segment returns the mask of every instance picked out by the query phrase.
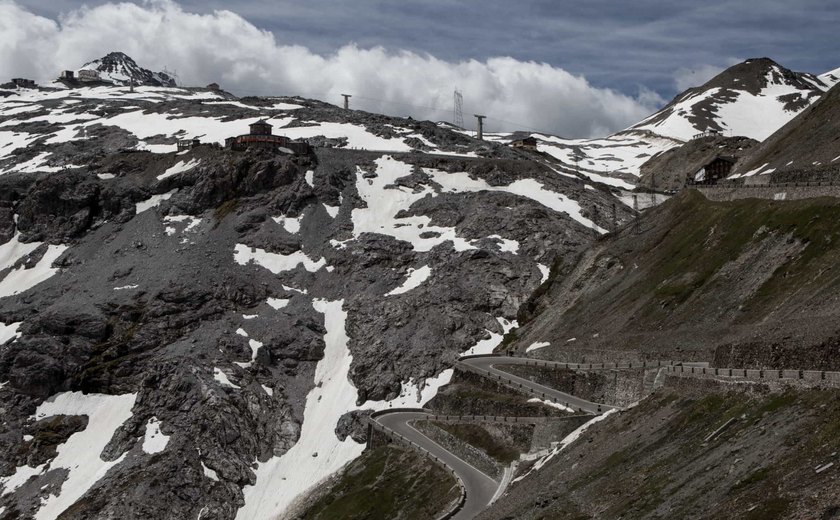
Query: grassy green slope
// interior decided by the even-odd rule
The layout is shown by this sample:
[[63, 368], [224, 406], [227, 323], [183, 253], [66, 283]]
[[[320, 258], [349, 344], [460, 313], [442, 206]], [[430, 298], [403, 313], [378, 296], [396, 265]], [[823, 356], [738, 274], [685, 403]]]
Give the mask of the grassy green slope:
[[395, 519], [415, 520], [437, 518], [460, 494], [454, 478], [440, 467], [410, 452], [391, 446], [383, 446], [366, 452], [347, 467], [327, 493], [321, 496], [300, 518], [308, 520]]

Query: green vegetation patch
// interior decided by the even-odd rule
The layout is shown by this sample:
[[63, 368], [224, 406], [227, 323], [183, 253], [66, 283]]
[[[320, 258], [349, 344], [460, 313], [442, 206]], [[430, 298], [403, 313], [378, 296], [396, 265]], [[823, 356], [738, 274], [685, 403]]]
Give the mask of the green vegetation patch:
[[308, 520], [392, 519], [403, 520], [437, 517], [461, 495], [454, 478], [441, 467], [408, 451], [392, 446], [383, 446], [366, 452], [347, 467], [329, 491], [318, 499], [300, 518]]
[[[502, 439], [500, 435], [494, 435], [481, 425], [477, 424], [453, 424], [438, 422], [433, 422], [433, 424], [466, 442], [482, 450], [489, 456], [503, 464], [508, 464], [518, 459], [520, 453], [527, 451], [530, 438], [533, 432], [533, 425], [511, 426], [507, 429], [518, 429], [518, 432], [511, 432]], [[500, 429], [500, 425], [495, 428]]]
[[565, 416], [569, 414], [555, 407], [527, 401], [533, 396], [517, 392], [481, 376], [457, 371], [451, 383], [443, 388], [425, 407], [441, 414], [454, 415], [528, 416]]

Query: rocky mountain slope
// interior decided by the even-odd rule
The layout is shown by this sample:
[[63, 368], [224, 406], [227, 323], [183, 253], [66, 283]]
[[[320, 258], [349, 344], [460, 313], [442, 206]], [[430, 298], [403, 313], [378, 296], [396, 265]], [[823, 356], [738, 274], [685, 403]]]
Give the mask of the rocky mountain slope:
[[[554, 266], [552, 276], [520, 311], [515, 346], [523, 350], [535, 343], [549, 343], [557, 350], [579, 350], [591, 360], [599, 350], [624, 350], [629, 359], [689, 359], [713, 362], [713, 366], [774, 367], [840, 369], [840, 330], [837, 325], [840, 312], [836, 292], [840, 279], [834, 267], [840, 255], [838, 247], [840, 203], [830, 198], [782, 202], [754, 199], [713, 203], [695, 191], [687, 191], [643, 215], [639, 222], [597, 242], [576, 261]], [[551, 347], [539, 351], [548, 356]]]
[[[56, 84], [54, 88], [0, 90], [0, 406], [5, 420], [0, 428], [0, 518], [276, 518], [308, 489], [358, 456], [363, 448], [359, 415], [371, 410], [424, 404], [451, 375], [449, 367], [461, 352], [488, 352], [514, 324], [516, 310], [544, 279], [556, 257], [571, 257], [609, 227], [614, 197], [500, 145], [478, 141], [435, 124], [352, 111], [301, 98], [233, 98], [203, 89], [107, 86], [71, 88]], [[270, 121], [276, 134], [308, 139], [315, 151], [304, 156], [258, 151], [234, 152], [217, 146], [261, 118]], [[199, 137], [205, 145], [178, 152], [176, 142]], [[629, 221], [631, 213], [618, 205], [618, 223]]]
[[[678, 95], [666, 106], [643, 121], [625, 130], [604, 138], [590, 139], [570, 139], [533, 133], [538, 140], [538, 149], [558, 161], [565, 171], [579, 172], [593, 181], [621, 188], [632, 188], [638, 181], [642, 166], [649, 160], [692, 139], [695, 135], [711, 131], [719, 132], [728, 137], [740, 136], [762, 141], [813, 103], [838, 81], [837, 72], [818, 75], [790, 71], [766, 57], [746, 61], [731, 67], [702, 85], [688, 90]], [[498, 136], [505, 143], [511, 139], [506, 136]]]

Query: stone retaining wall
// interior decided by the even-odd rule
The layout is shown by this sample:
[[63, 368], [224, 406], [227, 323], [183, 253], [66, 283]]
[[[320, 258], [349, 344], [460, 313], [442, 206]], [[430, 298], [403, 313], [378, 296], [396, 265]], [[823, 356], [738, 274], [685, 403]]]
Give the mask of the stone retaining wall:
[[788, 183], [774, 185], [762, 186], [727, 186], [723, 185], [709, 186], [700, 186], [694, 187], [708, 199], [714, 201], [730, 201], [751, 198], [755, 198], [771, 200], [797, 200], [822, 197], [840, 197], [840, 185], [828, 185]]
[[673, 375], [681, 377], [710, 378], [723, 378], [744, 381], [793, 381], [800, 382], [808, 386], [817, 386], [840, 387], [840, 372], [804, 370], [772, 369], [744, 369], [674, 366], [669, 366], [664, 368], [669, 375]]

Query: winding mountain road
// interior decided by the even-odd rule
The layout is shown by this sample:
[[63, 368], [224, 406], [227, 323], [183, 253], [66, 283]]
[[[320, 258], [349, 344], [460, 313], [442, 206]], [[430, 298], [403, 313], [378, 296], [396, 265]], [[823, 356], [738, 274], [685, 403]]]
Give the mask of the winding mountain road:
[[498, 356], [492, 357], [483, 356], [481, 357], [470, 357], [462, 358], [458, 363], [475, 372], [481, 372], [491, 379], [500, 379], [505, 380], [535, 394], [545, 395], [545, 398], [575, 409], [595, 414], [600, 414], [615, 408], [614, 406], [592, 402], [509, 373], [497, 367], [497, 365], [525, 365], [533, 360], [526, 358], [522, 358]]
[[464, 486], [466, 498], [462, 508], [451, 518], [461, 520], [472, 519], [489, 505], [499, 487], [500, 483], [450, 452], [414, 428], [411, 422], [429, 419], [429, 414], [422, 412], [394, 412], [379, 416], [375, 420], [381, 425], [401, 435], [440, 459], [443, 463], [453, 470]]
[[[501, 483], [487, 475], [449, 451], [413, 427], [413, 421], [430, 419], [431, 415], [423, 410], [411, 411], [401, 410], [381, 414], [370, 418], [380, 426], [395, 433], [431, 454], [452, 470], [462, 483], [465, 493], [465, 500], [461, 508], [450, 518], [458, 520], [472, 519], [489, 506], [500, 489]], [[477, 373], [493, 380], [501, 379], [509, 386], [515, 386], [527, 392], [543, 396], [558, 403], [594, 414], [604, 413], [616, 407], [591, 402], [511, 374], [500, 369], [496, 365], [526, 365], [526, 359], [499, 356], [489, 357], [464, 357], [458, 362], [462, 369]]]

